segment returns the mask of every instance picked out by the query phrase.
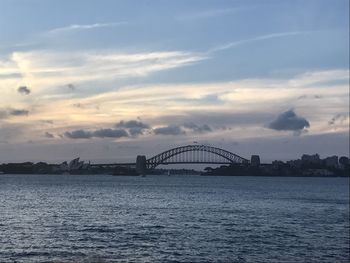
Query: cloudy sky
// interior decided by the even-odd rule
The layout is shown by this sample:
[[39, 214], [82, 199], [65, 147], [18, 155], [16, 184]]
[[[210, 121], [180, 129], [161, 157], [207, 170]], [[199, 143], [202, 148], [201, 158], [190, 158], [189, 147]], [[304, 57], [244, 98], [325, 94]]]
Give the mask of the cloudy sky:
[[297, 158], [303, 153], [320, 153], [322, 158], [328, 155], [349, 155], [349, 0], [274, 0], [224, 1], [184, 0], [175, 1], [59, 0], [0, 0], [0, 162], [15, 161], [43, 161], [56, 162], [78, 157], [95, 162], [134, 161], [137, 154], [152, 155], [175, 146], [189, 144], [194, 141], [223, 148], [247, 158], [252, 154], [260, 154], [263, 161]]

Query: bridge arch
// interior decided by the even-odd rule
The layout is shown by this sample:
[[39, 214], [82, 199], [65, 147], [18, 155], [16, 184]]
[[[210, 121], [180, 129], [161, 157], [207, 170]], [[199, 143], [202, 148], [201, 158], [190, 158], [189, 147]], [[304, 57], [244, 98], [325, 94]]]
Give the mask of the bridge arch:
[[[177, 147], [163, 152], [154, 156], [150, 158], [146, 161], [147, 168], [152, 169], [156, 167], [161, 164], [191, 163], [201, 163], [224, 164], [240, 164], [249, 163], [248, 160], [238, 155], [220, 148], [210, 146], [206, 145], [199, 145], [190, 145]], [[193, 154], [187, 154], [191, 152]]]

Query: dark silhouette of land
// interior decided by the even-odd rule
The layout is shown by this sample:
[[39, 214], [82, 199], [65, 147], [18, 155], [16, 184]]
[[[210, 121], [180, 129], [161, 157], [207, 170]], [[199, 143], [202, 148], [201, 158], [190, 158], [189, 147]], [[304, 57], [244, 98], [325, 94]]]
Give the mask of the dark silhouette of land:
[[[225, 165], [216, 168], [206, 167], [203, 172], [196, 171], [192, 169], [158, 169], [154, 168], [145, 170], [147, 174], [162, 174], [166, 175], [179, 174], [194, 174], [210, 176], [309, 176], [332, 177], [349, 177], [350, 164], [348, 157], [343, 156], [339, 158], [337, 156], [333, 156], [321, 159], [318, 154], [313, 155], [304, 155], [299, 159], [285, 162], [276, 160], [269, 164], [260, 164], [260, 157], [256, 155], [252, 155], [250, 163], [245, 163]], [[61, 164], [50, 164], [43, 162], [34, 163], [30, 162], [18, 163], [5, 163], [0, 165], [0, 173], [7, 174], [95, 174], [130, 175], [139, 175], [135, 166], [121, 165], [116, 164], [112, 166], [106, 165], [92, 165], [82, 162], [78, 158], [73, 160], [69, 164], [65, 162]]]

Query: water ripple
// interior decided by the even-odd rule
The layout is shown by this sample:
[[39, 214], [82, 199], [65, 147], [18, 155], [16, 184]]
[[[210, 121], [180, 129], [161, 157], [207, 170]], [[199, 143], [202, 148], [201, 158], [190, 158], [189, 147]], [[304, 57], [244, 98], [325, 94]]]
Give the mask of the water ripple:
[[242, 177], [207, 177], [185, 176], [163, 177], [151, 176], [144, 178], [137, 177], [41, 175], [1, 175], [0, 201], [0, 262], [48, 262], [53, 263], [86, 262], [282, 262], [349, 262], [349, 194], [347, 178], [300, 178], [296, 180], [288, 178], [276, 178]]

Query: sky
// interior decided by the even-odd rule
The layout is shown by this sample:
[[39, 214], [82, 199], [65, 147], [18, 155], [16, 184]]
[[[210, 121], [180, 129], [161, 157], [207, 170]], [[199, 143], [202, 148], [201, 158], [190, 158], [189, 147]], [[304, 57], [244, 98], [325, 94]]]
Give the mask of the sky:
[[95, 163], [102, 162], [134, 161], [138, 153], [149, 157], [171, 148], [196, 142], [222, 148], [249, 159], [252, 154], [259, 154], [262, 161], [298, 159], [304, 153], [311, 154], [318, 153], [323, 157], [334, 155], [349, 155], [349, 0], [251, 0], [233, 1], [185, 0], [173, 1], [159, 0], [129, 1], [107, 0], [0, 0], [0, 162], [43, 161], [56, 163], [78, 157]]

